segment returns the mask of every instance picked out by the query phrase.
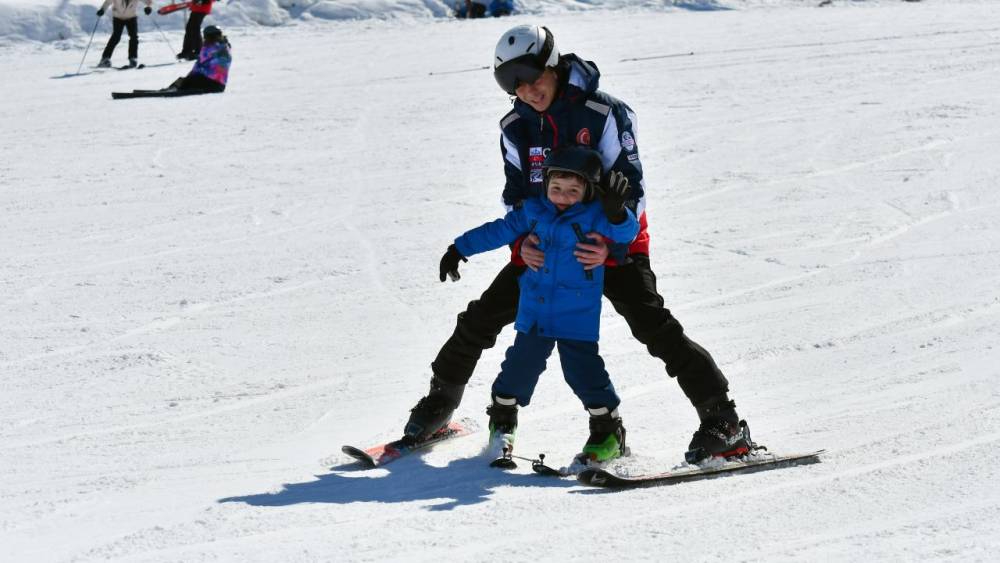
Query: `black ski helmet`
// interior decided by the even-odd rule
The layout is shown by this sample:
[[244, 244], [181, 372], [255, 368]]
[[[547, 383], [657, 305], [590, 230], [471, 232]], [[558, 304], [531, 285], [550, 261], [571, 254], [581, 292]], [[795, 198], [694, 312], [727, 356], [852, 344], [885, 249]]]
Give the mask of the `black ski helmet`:
[[204, 28], [203, 33], [204, 39], [208, 41], [221, 41], [224, 35], [222, 30], [218, 27], [214, 25], [209, 25]]
[[545, 188], [547, 193], [549, 176], [552, 171], [568, 172], [582, 177], [585, 181], [586, 187], [583, 199], [584, 203], [590, 201], [595, 197], [596, 187], [600, 183], [603, 170], [601, 156], [595, 150], [580, 146], [569, 146], [561, 148], [552, 149], [546, 157], [543, 163], [543, 173], [545, 180]]

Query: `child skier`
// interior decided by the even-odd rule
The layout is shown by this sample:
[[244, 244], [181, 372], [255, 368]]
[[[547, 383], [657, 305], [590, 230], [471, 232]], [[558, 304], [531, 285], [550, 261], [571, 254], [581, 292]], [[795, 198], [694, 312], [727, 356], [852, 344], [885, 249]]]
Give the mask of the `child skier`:
[[492, 387], [492, 404], [488, 407], [491, 449], [509, 458], [517, 422], [518, 406], [528, 406], [538, 380], [554, 347], [558, 347], [565, 379], [590, 414], [590, 436], [578, 459], [604, 461], [620, 456], [625, 448], [625, 430], [617, 410], [620, 402], [598, 351], [598, 341], [604, 268], [584, 269], [574, 256], [576, 245], [585, 232], [596, 232], [619, 243], [630, 243], [638, 233], [639, 225], [633, 212], [624, 205], [629, 184], [624, 175], [614, 172], [603, 186], [601, 156], [595, 151], [581, 147], [554, 149], [545, 159], [542, 170], [545, 184], [545, 196], [525, 200], [522, 206], [502, 218], [473, 229], [458, 237], [441, 259], [440, 278], [458, 279], [458, 264], [468, 256], [498, 248], [530, 233], [538, 235], [545, 250], [545, 264], [539, 269], [527, 269], [519, 279], [520, 297], [515, 326], [517, 333]]
[[[113, 28], [112, 34], [102, 54], [98, 67], [106, 68], [111, 66], [111, 57], [121, 38], [123, 28], [128, 31], [129, 38], [128, 51], [129, 67], [135, 67], [139, 64], [137, 60], [138, 52], [138, 41], [137, 8], [139, 0], [105, 0], [101, 7], [96, 13], [98, 17], [102, 17], [109, 5], [112, 6]], [[144, 11], [146, 15], [150, 15], [152, 10], [152, 0], [142, 0], [146, 4]]]

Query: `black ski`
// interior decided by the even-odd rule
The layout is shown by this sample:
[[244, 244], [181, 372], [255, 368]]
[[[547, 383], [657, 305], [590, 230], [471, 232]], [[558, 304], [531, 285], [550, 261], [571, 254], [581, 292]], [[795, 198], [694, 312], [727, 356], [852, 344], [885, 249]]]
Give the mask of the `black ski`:
[[118, 70], [123, 70], [136, 69], [136, 70], [145, 68], [147, 66], [144, 64], [139, 64], [136, 66], [126, 65], [118, 67], [117, 66]]
[[826, 450], [819, 450], [814, 452], [788, 455], [756, 454], [740, 459], [725, 461], [723, 464], [673, 470], [661, 473], [632, 476], [618, 475], [602, 469], [594, 468], [585, 469], [577, 475], [578, 481], [585, 485], [607, 488], [634, 488], [666, 485], [712, 478], [735, 473], [749, 473], [799, 465], [820, 463], [820, 455]]
[[179, 97], [192, 95], [203, 94], [204, 92], [197, 90], [157, 90], [153, 91], [145, 90], [137, 90], [132, 92], [112, 92], [112, 99], [148, 98]]

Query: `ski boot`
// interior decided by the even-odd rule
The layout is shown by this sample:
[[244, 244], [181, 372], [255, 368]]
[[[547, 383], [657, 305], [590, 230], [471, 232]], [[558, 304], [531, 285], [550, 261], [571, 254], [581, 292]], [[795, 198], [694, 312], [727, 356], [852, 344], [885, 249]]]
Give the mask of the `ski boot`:
[[697, 464], [709, 458], [725, 458], [746, 455], [752, 447], [747, 423], [739, 418], [735, 409], [735, 403], [723, 395], [696, 406], [701, 423], [694, 435], [685, 455], [685, 460], [691, 464]]
[[128, 68], [136, 68], [138, 65], [137, 59], [135, 58], [129, 58]]
[[110, 58], [102, 58], [98, 64], [97, 63], [97, 68], [110, 68], [112, 65]]
[[489, 416], [489, 438], [487, 453], [495, 459], [490, 463], [490, 467], [497, 467], [505, 469], [514, 469], [516, 465], [512, 458], [512, 453], [514, 438], [517, 426], [517, 418], [518, 408], [516, 399], [498, 396], [494, 396], [491, 404], [486, 411]]
[[464, 391], [465, 385], [447, 383], [435, 376], [431, 377], [429, 393], [425, 397], [421, 398], [411, 412], [409, 419], [404, 428], [404, 437], [415, 443], [423, 441], [445, 427], [450, 421], [454, 411], [461, 401]]
[[590, 415], [590, 435], [581, 453], [577, 455], [575, 461], [584, 464], [595, 462], [603, 462], [628, 455], [629, 451], [625, 443], [626, 431], [616, 408], [610, 411], [607, 407], [587, 408]]

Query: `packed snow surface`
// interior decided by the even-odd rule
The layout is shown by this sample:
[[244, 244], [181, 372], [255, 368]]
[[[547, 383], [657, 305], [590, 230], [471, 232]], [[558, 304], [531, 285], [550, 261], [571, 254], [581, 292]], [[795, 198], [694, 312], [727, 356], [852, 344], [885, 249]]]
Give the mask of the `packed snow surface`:
[[[78, 76], [97, 1], [36, 3], [80, 7], [63, 40], [7, 32], [0, 114], [0, 559], [7, 561], [157, 561], [726, 560], [992, 560], [1000, 547], [1000, 293], [1000, 170], [996, 167], [1000, 130], [1000, 3], [984, 2], [758, 2], [710, 10], [710, 3], [616, 3], [586, 11], [573, 1], [506, 19], [452, 21], [445, 13], [331, 22], [297, 16], [281, 25], [226, 19], [235, 58], [227, 93], [194, 98], [112, 101], [109, 92], [165, 86], [190, 67], [172, 63], [182, 25], [154, 27], [140, 17], [142, 71], [92, 71], [110, 29], [103, 20]], [[361, 471], [339, 450], [343, 443], [365, 447], [398, 436], [413, 404], [426, 391], [430, 363], [468, 301], [477, 297], [507, 259], [501, 250], [463, 262], [459, 283], [438, 283], [438, 260], [455, 235], [499, 215], [502, 178], [497, 122], [511, 105], [486, 69], [498, 34], [517, 23], [546, 23], [561, 49], [598, 62], [605, 90], [627, 101], [639, 116], [638, 142], [646, 176], [653, 265], [661, 292], [689, 335], [710, 350], [731, 381], [731, 393], [757, 440], [779, 454], [826, 448], [821, 464], [613, 494], [530, 473], [527, 462], [509, 474], [486, 466], [483, 430], [378, 470]], [[622, 470], [661, 470], [678, 464], [698, 420], [675, 382], [630, 334], [621, 317], [605, 305], [601, 348], [618, 391], [633, 457]], [[587, 437], [587, 418], [552, 359], [531, 406], [521, 411], [517, 453], [565, 464]], [[509, 328], [484, 356], [456, 414], [484, 425], [490, 385], [513, 334]], [[2, 0], [0, 11], [26, 10], [29, 2]], [[114, 61], [125, 63], [125, 40]], [[263, 9], [277, 2], [241, 2]]]

